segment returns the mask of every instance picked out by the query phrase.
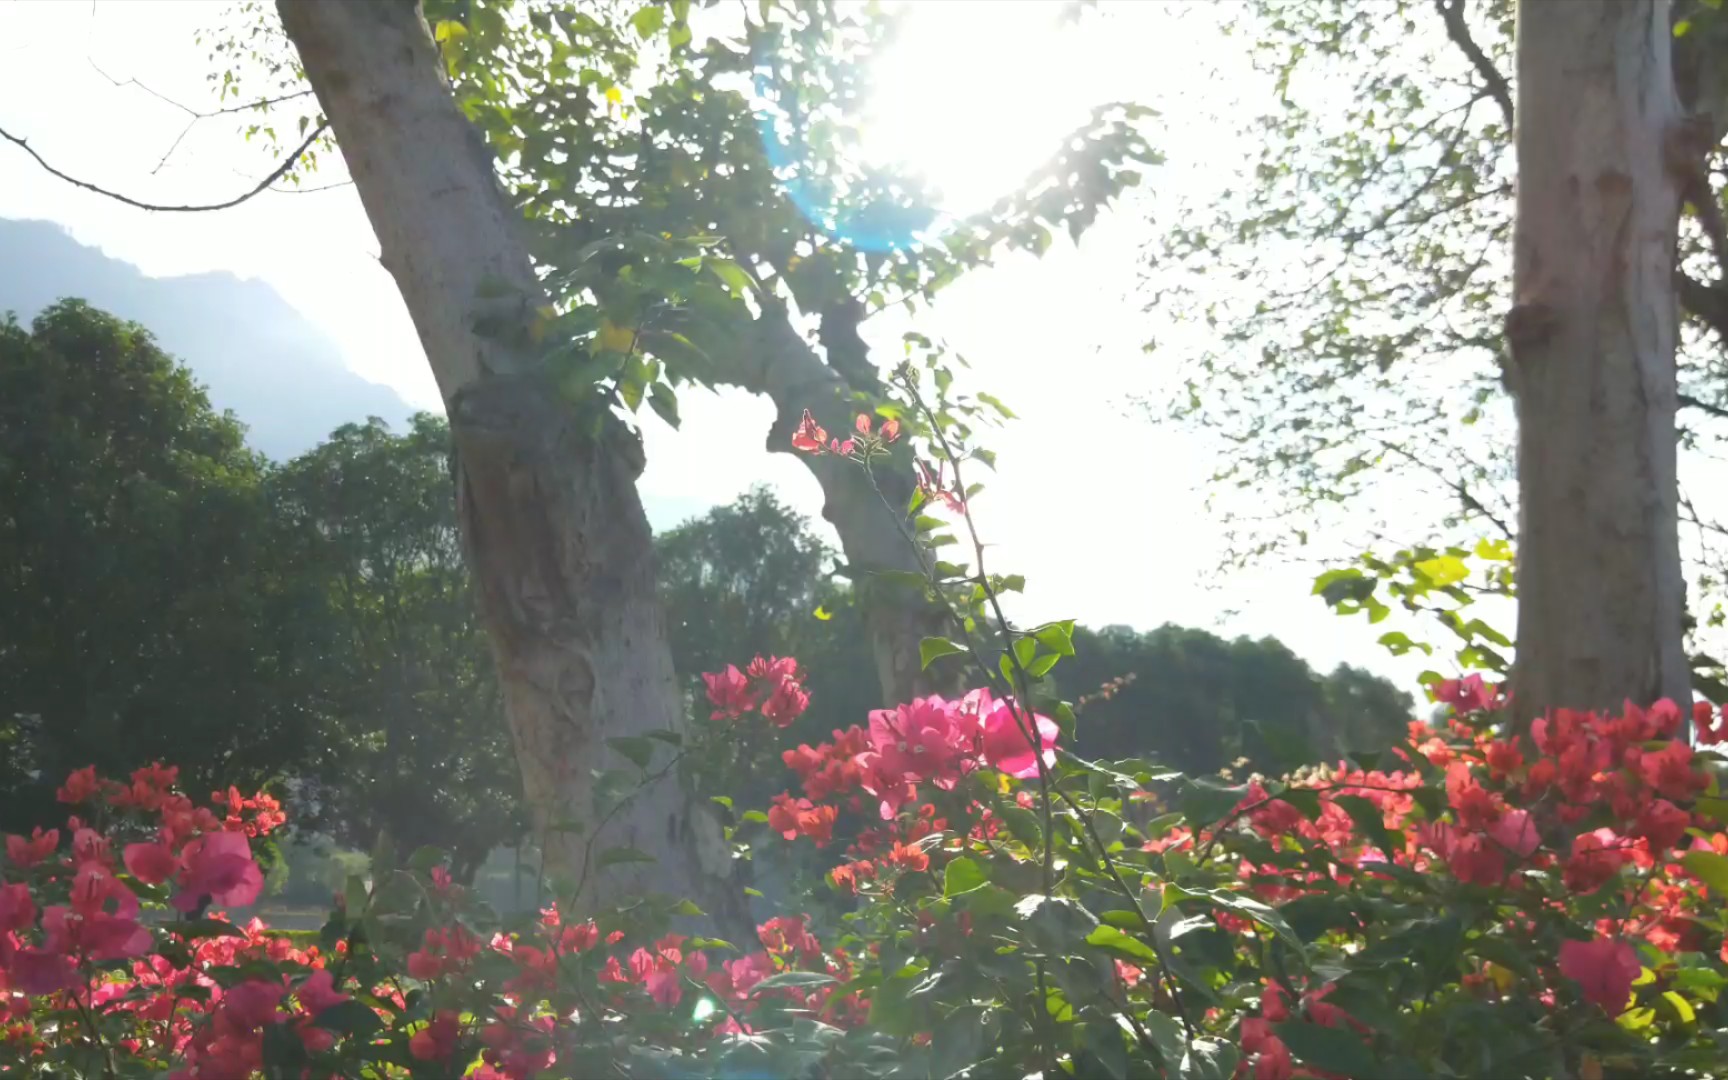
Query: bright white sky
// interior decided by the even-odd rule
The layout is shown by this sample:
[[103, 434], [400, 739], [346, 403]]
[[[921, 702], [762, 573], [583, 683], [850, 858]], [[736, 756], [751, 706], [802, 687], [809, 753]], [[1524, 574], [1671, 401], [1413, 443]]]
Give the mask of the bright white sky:
[[[986, 203], [1029, 170], [1100, 101], [1156, 100], [1165, 115], [1151, 137], [1170, 162], [1075, 247], [1062, 240], [1041, 260], [1021, 258], [965, 278], [916, 324], [972, 361], [974, 385], [996, 393], [1023, 417], [995, 436], [999, 470], [979, 504], [996, 571], [1025, 573], [1030, 585], [1019, 615], [1151, 628], [1168, 621], [1234, 634], [1275, 635], [1320, 668], [1346, 660], [1397, 676], [1407, 688], [1424, 664], [1393, 660], [1373, 642], [1387, 628], [1334, 617], [1309, 592], [1313, 566], [1284, 564], [1217, 577], [1220, 525], [1202, 505], [1214, 453], [1199, 436], [1139, 411], [1129, 396], [1158, 388], [1185, 347], [1181, 330], [1142, 310], [1138, 251], [1179, 192], [1215, 189], [1248, 159], [1217, 127], [1184, 120], [1183, 102], [1223, 93], [1207, 68], [1228, 70], [1234, 93], [1253, 93], [1244, 64], [1205, 20], [1156, 3], [1107, 5], [1076, 28], [1057, 30], [1055, 4], [924, 1], [900, 53], [884, 60], [874, 117], [882, 152], [915, 164], [943, 187], [960, 213]], [[274, 163], [264, 148], [241, 142], [234, 125], [216, 119], [197, 126], [159, 172], [152, 172], [186, 117], [135, 87], [117, 87], [91, 66], [200, 108], [214, 100], [203, 75], [212, 68], [193, 34], [218, 22], [221, 3], [24, 0], [0, 6], [0, 122], [68, 173], [153, 201], [220, 200], [247, 188]], [[154, 276], [219, 270], [264, 279], [340, 344], [352, 369], [431, 409], [438, 397], [417, 340], [351, 185], [309, 194], [269, 194], [216, 214], [148, 214], [75, 189], [41, 172], [19, 149], [0, 144], [0, 217], [46, 219]], [[764, 401], [685, 393], [679, 433], [647, 419], [649, 466], [641, 487], [658, 529], [765, 481], [815, 518], [821, 505], [815, 484], [794, 460], [762, 449], [771, 409]], [[883, 317], [868, 335], [879, 349], [892, 350], [908, 324]], [[314, 183], [342, 178], [340, 162], [329, 162]], [[1156, 359], [1140, 349], [1153, 336], [1162, 346]]]

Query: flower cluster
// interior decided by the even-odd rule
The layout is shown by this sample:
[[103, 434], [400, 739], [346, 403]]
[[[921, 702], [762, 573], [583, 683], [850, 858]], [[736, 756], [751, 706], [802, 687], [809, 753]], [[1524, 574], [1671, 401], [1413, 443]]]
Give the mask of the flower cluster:
[[723, 672], [702, 674], [708, 698], [715, 708], [710, 717], [714, 720], [735, 720], [756, 710], [775, 727], [789, 727], [808, 707], [809, 699], [794, 659], [756, 656], [744, 672], [730, 664]]
[[799, 451], [818, 454], [825, 453], [862, 460], [884, 450], [887, 445], [897, 440], [900, 433], [899, 420], [891, 418], [883, 422], [878, 430], [873, 431], [873, 419], [868, 413], [860, 413], [854, 419], [854, 434], [844, 439], [830, 438], [826, 430], [817, 424], [809, 410], [805, 409], [791, 439], [792, 446]]

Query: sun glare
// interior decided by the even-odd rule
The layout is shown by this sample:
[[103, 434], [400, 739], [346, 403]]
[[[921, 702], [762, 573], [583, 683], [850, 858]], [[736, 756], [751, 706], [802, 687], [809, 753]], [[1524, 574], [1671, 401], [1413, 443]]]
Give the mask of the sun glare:
[[1073, 92], [1071, 73], [1084, 69], [1078, 31], [1063, 21], [1064, 4], [1018, 0], [986, 4], [925, 2], [905, 5], [907, 22], [899, 39], [874, 65], [872, 95], [865, 117], [864, 152], [871, 163], [904, 168], [937, 188], [940, 212], [958, 217], [985, 210], [1042, 163], [1066, 134], [1081, 125], [1095, 102]]

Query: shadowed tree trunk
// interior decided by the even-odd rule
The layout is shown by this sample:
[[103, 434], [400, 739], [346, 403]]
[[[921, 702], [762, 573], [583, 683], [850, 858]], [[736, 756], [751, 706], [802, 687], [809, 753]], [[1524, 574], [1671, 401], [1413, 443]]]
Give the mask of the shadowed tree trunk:
[[[594, 872], [586, 905], [648, 890], [695, 898], [723, 921], [732, 922], [742, 902], [729, 882], [730, 858], [715, 821], [682, 793], [675, 769], [640, 793], [596, 835], [594, 771], [630, 765], [605, 745], [608, 738], [684, 728], [684, 713], [656, 591], [649, 530], [634, 482], [644, 465], [638, 440], [615, 419], [580, 413], [542, 381], [530, 327], [547, 301], [530, 261], [520, 219], [503, 197], [485, 142], [459, 112], [418, 4], [401, 0], [279, 0], [279, 13], [335, 134], [381, 246], [381, 260], [399, 285], [447, 405], [457, 451], [459, 510], [464, 543], [499, 672], [523, 780], [552, 868], [575, 879], [584, 879], [586, 853], [631, 845], [656, 859]], [[672, 753], [661, 745], [654, 770]]]
[[1518, 409], [1521, 524], [1518, 557], [1519, 616], [1514, 690], [1517, 713], [1524, 723], [1554, 707], [1617, 708], [1624, 699], [1688, 698], [1689, 678], [1683, 647], [1684, 588], [1678, 542], [1676, 459], [1676, 252], [1686, 128], [1674, 89], [1669, 4], [1664, 0], [1521, 0], [1517, 17], [1517, 191], [1513, 307], [1507, 318], [1511, 383]]

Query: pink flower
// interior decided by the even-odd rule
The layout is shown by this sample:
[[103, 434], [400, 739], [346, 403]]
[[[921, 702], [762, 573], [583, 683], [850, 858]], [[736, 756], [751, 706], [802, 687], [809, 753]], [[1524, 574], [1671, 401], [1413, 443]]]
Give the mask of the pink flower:
[[11, 958], [6, 974], [11, 986], [29, 995], [38, 996], [80, 987], [83, 981], [72, 958], [63, 953], [48, 949], [26, 948], [17, 951]]
[[[1012, 698], [992, 702], [988, 690], [981, 689], [968, 696], [967, 701], [980, 717], [983, 733], [983, 757], [992, 767], [1017, 779], [1035, 778], [1039, 772], [1038, 758], [1041, 756], [1046, 767], [1054, 766], [1056, 759], [1054, 748], [1060, 732], [1055, 722], [1041, 715], [1018, 713]], [[1028, 739], [1025, 727], [1028, 723], [1035, 728], [1040, 745], [1036, 753]]]
[[1507, 810], [1488, 830], [1488, 834], [1495, 842], [1521, 858], [1525, 858], [1532, 854], [1540, 844], [1540, 837], [1530, 814], [1524, 809]]
[[179, 867], [179, 861], [166, 846], [158, 843], [134, 843], [126, 846], [123, 852], [123, 861], [128, 871], [137, 879], [147, 885], [156, 885], [171, 878]]
[[1626, 1007], [1633, 983], [1641, 972], [1641, 965], [1632, 946], [1623, 941], [1605, 937], [1599, 937], [1589, 942], [1566, 940], [1560, 947], [1558, 959], [1561, 974], [1579, 983], [1584, 998], [1599, 1005], [1611, 1016], [1618, 1016]]
[[976, 765], [971, 755], [975, 731], [968, 731], [962, 723], [957, 705], [935, 695], [904, 704], [893, 710], [876, 710], [869, 714], [870, 737], [878, 759], [878, 767], [885, 777], [918, 782], [929, 780], [945, 790], [953, 788], [959, 778]]
[[716, 708], [710, 718], [714, 720], [734, 719], [753, 709], [755, 705], [745, 675], [734, 665], [728, 665], [724, 672], [702, 674], [706, 686], [708, 699]]
[[456, 1011], [447, 1009], [438, 1011], [428, 1025], [410, 1038], [409, 1053], [419, 1061], [441, 1061], [449, 1057], [455, 1050], [459, 1032], [459, 1015]]
[[139, 903], [135, 895], [102, 869], [91, 867], [78, 871], [74, 879], [69, 905], [54, 905], [44, 909], [42, 922], [46, 949], [54, 952], [80, 955], [99, 961], [125, 958], [147, 952], [152, 941], [149, 931], [138, 922]]
[[783, 678], [760, 707], [763, 717], [776, 726], [782, 728], [790, 726], [809, 706], [809, 694], [792, 678]]
[[24, 930], [32, 925], [36, 916], [36, 909], [27, 885], [21, 883], [0, 886], [0, 935], [10, 932]]
[[15, 835], [7, 835], [5, 842], [7, 858], [17, 868], [26, 869], [40, 863], [54, 852], [59, 843], [59, 830], [52, 829], [45, 832], [39, 826], [34, 828], [30, 839]]
[[223, 831], [206, 834], [187, 845], [182, 854], [183, 868], [179, 877], [180, 890], [172, 900], [173, 906], [185, 913], [196, 911], [206, 895], [218, 905], [241, 907], [252, 904], [263, 888], [263, 876], [253, 857], [247, 837], [243, 833]]
[[314, 1017], [325, 1010], [337, 1004], [350, 1000], [349, 996], [335, 990], [333, 976], [328, 970], [320, 969], [311, 974], [297, 989], [295, 995], [306, 1012]]
[[1437, 701], [1453, 705], [1459, 714], [1466, 714], [1495, 708], [1499, 703], [1498, 697], [1499, 687], [1492, 684], [1485, 684], [1480, 674], [1473, 674], [1458, 680], [1443, 680], [1434, 686], [1433, 695]]
[[817, 424], [809, 410], [805, 408], [798, 426], [792, 435], [791, 442], [794, 449], [805, 452], [821, 453], [827, 440], [827, 432]]

